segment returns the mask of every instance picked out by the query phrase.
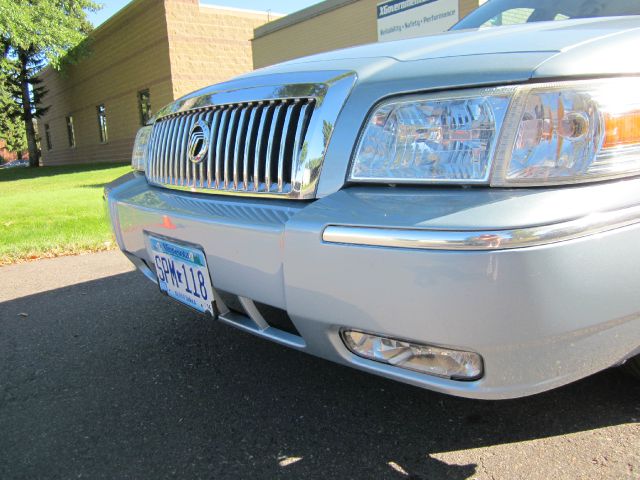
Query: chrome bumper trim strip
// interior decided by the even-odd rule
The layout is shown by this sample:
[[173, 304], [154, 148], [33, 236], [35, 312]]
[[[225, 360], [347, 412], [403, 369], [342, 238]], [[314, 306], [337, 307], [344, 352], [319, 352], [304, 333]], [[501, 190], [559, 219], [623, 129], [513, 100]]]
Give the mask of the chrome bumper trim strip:
[[324, 242], [338, 244], [398, 248], [461, 251], [487, 251], [513, 249], [538, 246], [571, 240], [635, 224], [640, 222], [640, 205], [614, 211], [600, 212], [576, 219], [553, 224], [513, 229], [481, 230], [410, 229], [355, 226], [329, 225], [323, 231], [322, 238]]

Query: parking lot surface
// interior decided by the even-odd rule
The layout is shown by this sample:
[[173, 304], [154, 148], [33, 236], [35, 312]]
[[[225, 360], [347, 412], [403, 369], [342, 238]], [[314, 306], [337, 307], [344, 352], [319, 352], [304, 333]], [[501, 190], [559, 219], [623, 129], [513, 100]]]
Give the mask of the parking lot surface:
[[493, 402], [460, 399], [381, 379], [270, 343], [188, 311], [160, 294], [155, 286], [134, 271], [119, 251], [0, 267], [0, 479], [69, 478], [147, 479], [172, 478], [246, 478], [461, 479], [640, 478], [640, 383], [613, 369], [554, 391], [523, 399]]

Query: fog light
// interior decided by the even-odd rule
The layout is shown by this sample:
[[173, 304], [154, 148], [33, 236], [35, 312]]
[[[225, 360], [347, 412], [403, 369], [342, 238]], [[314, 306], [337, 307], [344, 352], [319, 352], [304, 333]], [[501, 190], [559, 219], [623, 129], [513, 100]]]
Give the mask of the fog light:
[[345, 330], [341, 333], [343, 341], [349, 350], [359, 356], [383, 363], [431, 375], [458, 380], [474, 380], [480, 378], [483, 372], [482, 358], [476, 353], [447, 349], [428, 345], [421, 345], [399, 340], [351, 330]]

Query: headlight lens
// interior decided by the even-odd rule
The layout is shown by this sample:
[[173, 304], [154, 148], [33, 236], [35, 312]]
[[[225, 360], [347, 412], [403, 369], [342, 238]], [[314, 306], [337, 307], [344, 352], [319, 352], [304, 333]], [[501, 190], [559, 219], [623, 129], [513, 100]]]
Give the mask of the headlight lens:
[[381, 104], [368, 120], [356, 152], [349, 178], [353, 181], [396, 183], [454, 183], [463, 184], [482, 183], [497, 186], [535, 186], [578, 183], [640, 174], [640, 78], [622, 78], [593, 81], [563, 82], [478, 91], [469, 91], [462, 95], [433, 95], [405, 98]]
[[511, 96], [511, 89], [471, 90], [459, 96], [440, 97], [436, 96], [403, 98], [399, 101], [391, 101], [380, 106], [369, 119], [358, 147], [350, 178], [354, 181], [377, 181], [384, 180], [389, 183], [424, 182], [445, 183], [449, 182], [480, 183], [488, 181], [491, 159]]
[[152, 126], [144, 126], [137, 132], [132, 155], [132, 169], [139, 171], [145, 171], [147, 146], [151, 137]]

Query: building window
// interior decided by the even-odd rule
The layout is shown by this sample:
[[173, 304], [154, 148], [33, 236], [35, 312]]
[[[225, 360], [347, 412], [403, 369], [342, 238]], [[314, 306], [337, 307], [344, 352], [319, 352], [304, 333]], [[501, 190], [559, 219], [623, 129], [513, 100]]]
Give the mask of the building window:
[[69, 147], [75, 147], [75, 136], [74, 123], [73, 116], [67, 116], [66, 119], [67, 130]]
[[44, 125], [45, 135], [47, 150], [51, 150], [52, 148], [51, 134], [50, 130], [50, 126], [48, 123]]
[[100, 139], [100, 143], [107, 143], [108, 139], [107, 124], [106, 111], [104, 103], [97, 106], [97, 117], [99, 129]]
[[138, 105], [139, 109], [140, 121], [142, 126], [146, 125], [150, 119], [152, 114], [151, 111], [150, 93], [149, 88], [138, 92]]

